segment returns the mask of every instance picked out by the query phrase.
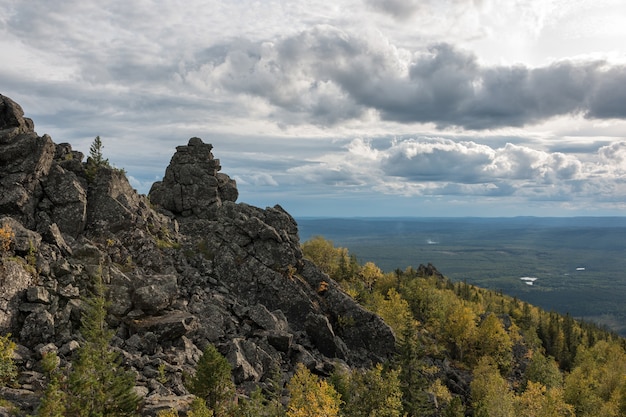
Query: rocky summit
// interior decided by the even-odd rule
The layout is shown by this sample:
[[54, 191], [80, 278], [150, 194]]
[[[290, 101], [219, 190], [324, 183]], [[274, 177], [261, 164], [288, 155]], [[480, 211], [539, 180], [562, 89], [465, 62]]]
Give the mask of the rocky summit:
[[192, 137], [186, 145], [177, 147], [162, 180], [153, 185], [148, 196], [138, 194], [129, 183], [123, 171], [105, 164], [96, 168], [68, 143], [57, 144], [47, 135], [39, 136], [19, 105], [7, 97], [0, 95], [0, 227], [15, 234], [0, 259], [0, 334], [10, 333], [17, 346], [15, 351], [19, 370], [18, 386], [1, 388], [0, 396], [17, 404], [24, 415], [35, 411], [46, 383], [40, 361], [44, 352], [56, 351], [63, 364], [69, 363], [84, 340], [79, 332], [85, 297], [90, 296], [95, 277], [102, 276], [111, 302], [106, 321], [115, 332], [113, 347], [136, 376], [136, 391], [142, 398], [142, 414], [153, 416], [161, 409], [180, 408], [189, 394], [183, 383], [183, 374], [193, 371], [204, 347], [212, 343], [229, 360], [238, 390], [245, 393], [264, 383], [272, 369], [280, 369], [285, 381], [299, 362], [317, 374], [327, 375], [339, 364], [361, 368], [389, 359], [395, 351], [395, 339], [391, 330], [379, 317], [363, 309], [312, 263], [302, 257], [296, 221], [278, 205], [263, 209], [238, 202], [236, 182], [222, 172], [211, 145]]

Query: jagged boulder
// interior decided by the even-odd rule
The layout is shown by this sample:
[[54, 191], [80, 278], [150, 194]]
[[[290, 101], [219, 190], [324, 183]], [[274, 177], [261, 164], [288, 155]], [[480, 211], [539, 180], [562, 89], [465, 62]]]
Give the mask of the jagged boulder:
[[220, 205], [224, 201], [236, 201], [238, 194], [235, 181], [224, 174], [217, 174], [221, 168], [219, 160], [213, 157], [211, 144], [206, 144], [199, 138], [195, 137], [190, 139], [187, 146], [179, 146], [166, 171], [163, 181], [154, 183], [149, 193], [149, 197], [151, 202], [177, 215], [185, 217], [193, 215], [200, 217], [211, 217], [211, 207]]
[[5, 334], [14, 331], [19, 313], [19, 307], [22, 301], [21, 296], [24, 290], [25, 290], [34, 283], [34, 278], [31, 272], [27, 270], [24, 264], [15, 260], [7, 260], [0, 261], [0, 333]]
[[143, 277], [137, 287], [134, 291], [133, 302], [135, 308], [149, 314], [155, 314], [171, 306], [174, 301], [179, 295], [178, 291], [177, 278], [172, 275], [164, 275], [162, 276], [155, 276]]
[[87, 219], [87, 193], [76, 174], [64, 169], [59, 165], [55, 164], [51, 169], [43, 187], [44, 193], [47, 200], [40, 203], [43, 207], [49, 199], [49, 213], [50, 223], [56, 224], [59, 230], [72, 236], [76, 237], [84, 230]]
[[146, 204], [129, 184], [123, 171], [104, 166], [99, 168], [90, 186], [89, 191], [87, 218], [88, 228], [95, 231], [104, 230], [114, 233], [123, 230], [127, 230], [142, 224], [151, 214]]
[[19, 220], [28, 228], [33, 228], [36, 223], [35, 210], [43, 192], [40, 181], [49, 173], [55, 153], [55, 146], [48, 134], [40, 138], [34, 131], [34, 125], [31, 119], [25, 118], [22, 108], [8, 97], [0, 95], [0, 213], [12, 216]]
[[0, 94], [0, 137], [7, 141], [20, 134], [34, 131], [34, 124], [31, 118], [24, 118], [24, 112], [20, 105], [15, 102], [8, 97]]

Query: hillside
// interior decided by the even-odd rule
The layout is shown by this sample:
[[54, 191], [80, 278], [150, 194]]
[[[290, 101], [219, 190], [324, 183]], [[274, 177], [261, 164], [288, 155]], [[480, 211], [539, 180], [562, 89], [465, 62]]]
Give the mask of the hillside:
[[[235, 416], [497, 416], [622, 416], [626, 411], [626, 358], [624, 339], [595, 326], [545, 311], [500, 293], [449, 280], [430, 264], [384, 273], [374, 263], [359, 264], [348, 251], [320, 238], [300, 243], [297, 221], [278, 205], [263, 209], [236, 202], [239, 197], [235, 181], [223, 173], [210, 145], [195, 137], [177, 148], [161, 181], [155, 183], [148, 196], [139, 195], [129, 184], [123, 170], [109, 166], [97, 137], [87, 158], [66, 143], [57, 144], [47, 135], [39, 136], [17, 102], [0, 95], [0, 416], [50, 415]], [[198, 400], [213, 411], [197, 411]], [[102, 403], [105, 411], [90, 412]]]
[[[115, 331], [113, 344], [136, 375], [136, 387], [144, 399], [143, 413], [149, 415], [170, 405], [173, 397], [187, 395], [182, 374], [192, 372], [203, 349], [213, 343], [232, 364], [235, 384], [248, 389], [266, 379], [271, 369], [279, 369], [286, 380], [298, 362], [321, 375], [329, 375], [337, 359], [350, 366], [367, 366], [390, 359], [395, 350], [395, 338], [390, 328], [379, 318], [358, 305], [312, 263], [302, 257], [295, 220], [279, 206], [263, 209], [235, 202], [238, 196], [235, 182], [220, 172], [219, 160], [212, 157], [212, 146], [192, 137], [187, 145], [178, 146], [162, 182], [155, 184], [148, 197], [137, 194], [129, 184], [123, 172], [104, 163], [97, 165], [66, 143], [56, 144], [48, 135], [38, 136], [31, 120], [24, 117], [20, 106], [3, 95], [0, 102], [0, 226], [13, 234], [0, 260], [0, 333], [10, 333], [17, 346], [19, 368], [28, 373], [30, 381], [17, 392], [3, 390], [3, 397], [16, 399], [24, 410], [32, 413], [45, 380], [39, 362], [44, 352], [56, 351], [64, 365], [81, 344], [80, 321], [85, 297], [90, 296], [97, 274], [104, 280], [112, 303], [107, 321]], [[336, 325], [338, 317], [351, 317], [355, 324], [348, 332]], [[167, 383], [158, 383], [156, 370], [164, 364]]]

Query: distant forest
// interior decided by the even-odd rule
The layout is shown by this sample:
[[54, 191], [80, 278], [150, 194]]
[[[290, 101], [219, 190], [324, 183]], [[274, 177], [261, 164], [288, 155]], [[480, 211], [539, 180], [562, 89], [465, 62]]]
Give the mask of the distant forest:
[[[626, 336], [626, 266], [626, 217], [594, 217], [560, 218], [517, 217], [513, 218], [379, 218], [323, 219], [303, 218], [298, 220], [302, 242], [319, 234], [336, 245], [348, 248], [360, 262], [372, 261], [386, 272], [422, 263], [431, 263], [454, 282], [464, 282], [499, 291], [543, 308], [599, 324]], [[523, 281], [522, 277], [537, 278], [532, 286]]]

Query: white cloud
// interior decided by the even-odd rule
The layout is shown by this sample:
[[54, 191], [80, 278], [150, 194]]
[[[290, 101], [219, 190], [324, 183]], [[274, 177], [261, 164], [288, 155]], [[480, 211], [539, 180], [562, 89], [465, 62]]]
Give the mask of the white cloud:
[[216, 144], [215, 155], [223, 157], [224, 172], [237, 177], [242, 193], [265, 189], [279, 200], [295, 193], [306, 201], [309, 195], [341, 196], [343, 202], [357, 195], [426, 196], [434, 201], [474, 201], [481, 198], [513, 202], [588, 199], [587, 206], [617, 207], [626, 197], [624, 128], [626, 124], [626, 67], [622, 49], [624, 28], [616, 18], [625, 7], [619, 0], [563, 1], [446, 0], [438, 2], [367, 0], [264, 2], [188, 1], [183, 8], [176, 3], [110, 0], [105, 2], [0, 0], [0, 52], [11, 64], [0, 66], [0, 92], [18, 101], [35, 122], [38, 132], [51, 134], [55, 142], [70, 142], [84, 151], [95, 135], [103, 136], [111, 160], [128, 171], [136, 188], [148, 188], [153, 179], [161, 177], [175, 148], [194, 135]]

